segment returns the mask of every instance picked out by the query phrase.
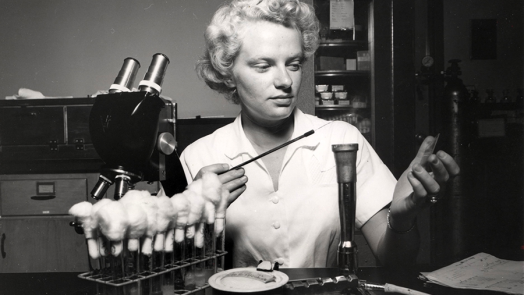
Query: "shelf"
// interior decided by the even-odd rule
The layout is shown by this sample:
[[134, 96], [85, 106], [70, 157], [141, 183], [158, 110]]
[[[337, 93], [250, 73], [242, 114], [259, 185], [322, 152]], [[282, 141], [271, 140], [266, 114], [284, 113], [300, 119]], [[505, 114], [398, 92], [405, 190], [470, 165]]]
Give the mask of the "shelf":
[[462, 103], [461, 107], [464, 107], [469, 110], [487, 111], [502, 110], [508, 110], [510, 111], [515, 110], [515, 111], [524, 109], [524, 106], [522, 102], [512, 102], [504, 103], [500, 102], [492, 103], [473, 103], [465, 102], [467, 103]]
[[337, 111], [353, 110], [358, 111], [369, 110], [369, 108], [368, 107], [364, 108], [355, 108], [351, 106], [347, 105], [316, 105], [315, 108], [318, 111], [328, 111], [339, 110]]
[[321, 41], [319, 45], [320, 48], [327, 47], [357, 47], [363, 49], [367, 49], [368, 47], [368, 42], [366, 41], [346, 40], [336, 39], [332, 39], [334, 40], [329, 40]]
[[347, 76], [351, 76], [366, 77], [370, 75], [370, 71], [364, 71], [350, 70], [352, 71], [344, 70], [324, 70], [320, 71], [315, 71], [315, 76], [318, 77], [328, 77]]

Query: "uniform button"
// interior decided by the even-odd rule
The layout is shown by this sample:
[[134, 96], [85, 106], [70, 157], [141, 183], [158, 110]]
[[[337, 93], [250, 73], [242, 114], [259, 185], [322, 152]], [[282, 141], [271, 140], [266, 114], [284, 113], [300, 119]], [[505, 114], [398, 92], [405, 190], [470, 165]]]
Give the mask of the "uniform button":
[[279, 229], [280, 228], [280, 224], [278, 221], [273, 223], [273, 227], [276, 229]]
[[274, 204], [278, 204], [279, 202], [279, 197], [277, 196], [273, 196], [271, 199], [271, 200]]

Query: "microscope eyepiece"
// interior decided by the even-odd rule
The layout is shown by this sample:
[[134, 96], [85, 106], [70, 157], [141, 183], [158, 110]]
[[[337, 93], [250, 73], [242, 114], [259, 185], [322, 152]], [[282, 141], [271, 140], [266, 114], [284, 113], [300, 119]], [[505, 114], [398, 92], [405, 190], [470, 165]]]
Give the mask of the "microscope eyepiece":
[[165, 55], [161, 53], [158, 53], [153, 56], [153, 59], [143, 80], [139, 84], [139, 90], [144, 91], [155, 94], [160, 94], [162, 89], [161, 87], [167, 67], [169, 63], [169, 58]]
[[140, 63], [135, 59], [129, 57], [125, 59], [121, 69], [118, 74], [113, 83], [110, 87], [109, 91], [110, 93], [123, 92], [128, 92], [131, 90], [139, 68], [140, 68]]

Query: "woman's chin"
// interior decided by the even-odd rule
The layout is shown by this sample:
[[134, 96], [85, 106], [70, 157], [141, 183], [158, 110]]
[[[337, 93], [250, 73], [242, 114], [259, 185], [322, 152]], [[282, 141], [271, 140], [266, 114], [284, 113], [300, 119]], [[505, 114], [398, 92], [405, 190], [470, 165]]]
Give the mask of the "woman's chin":
[[273, 112], [271, 117], [276, 120], [282, 120], [288, 118], [293, 112], [294, 108], [295, 107], [290, 105], [286, 107], [279, 107]]

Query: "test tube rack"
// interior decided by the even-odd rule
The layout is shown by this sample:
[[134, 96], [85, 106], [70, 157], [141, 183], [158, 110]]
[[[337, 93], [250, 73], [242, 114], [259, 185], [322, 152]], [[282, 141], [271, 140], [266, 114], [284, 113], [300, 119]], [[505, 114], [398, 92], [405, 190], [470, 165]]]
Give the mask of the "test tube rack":
[[[152, 271], [148, 271], [124, 277], [115, 278], [108, 274], [104, 274], [99, 270], [95, 270], [79, 274], [78, 278], [94, 282], [98, 284], [111, 286], [114, 287], [122, 287], [127, 285], [136, 283], [140, 287], [141, 282], [181, 269], [190, 267], [190, 266], [199, 264], [210, 260], [214, 260], [213, 264], [215, 267], [213, 274], [217, 272], [217, 260], [225, 256], [228, 253], [225, 251], [217, 250], [215, 254], [216, 255], [203, 257], [198, 259], [196, 258], [191, 258], [181, 261], [176, 262], [172, 265], [161, 268], [156, 268]], [[195, 287], [195, 289], [189, 290], [174, 290], [173, 294], [182, 295], [195, 293], [210, 286], [207, 283], [200, 287]]]

